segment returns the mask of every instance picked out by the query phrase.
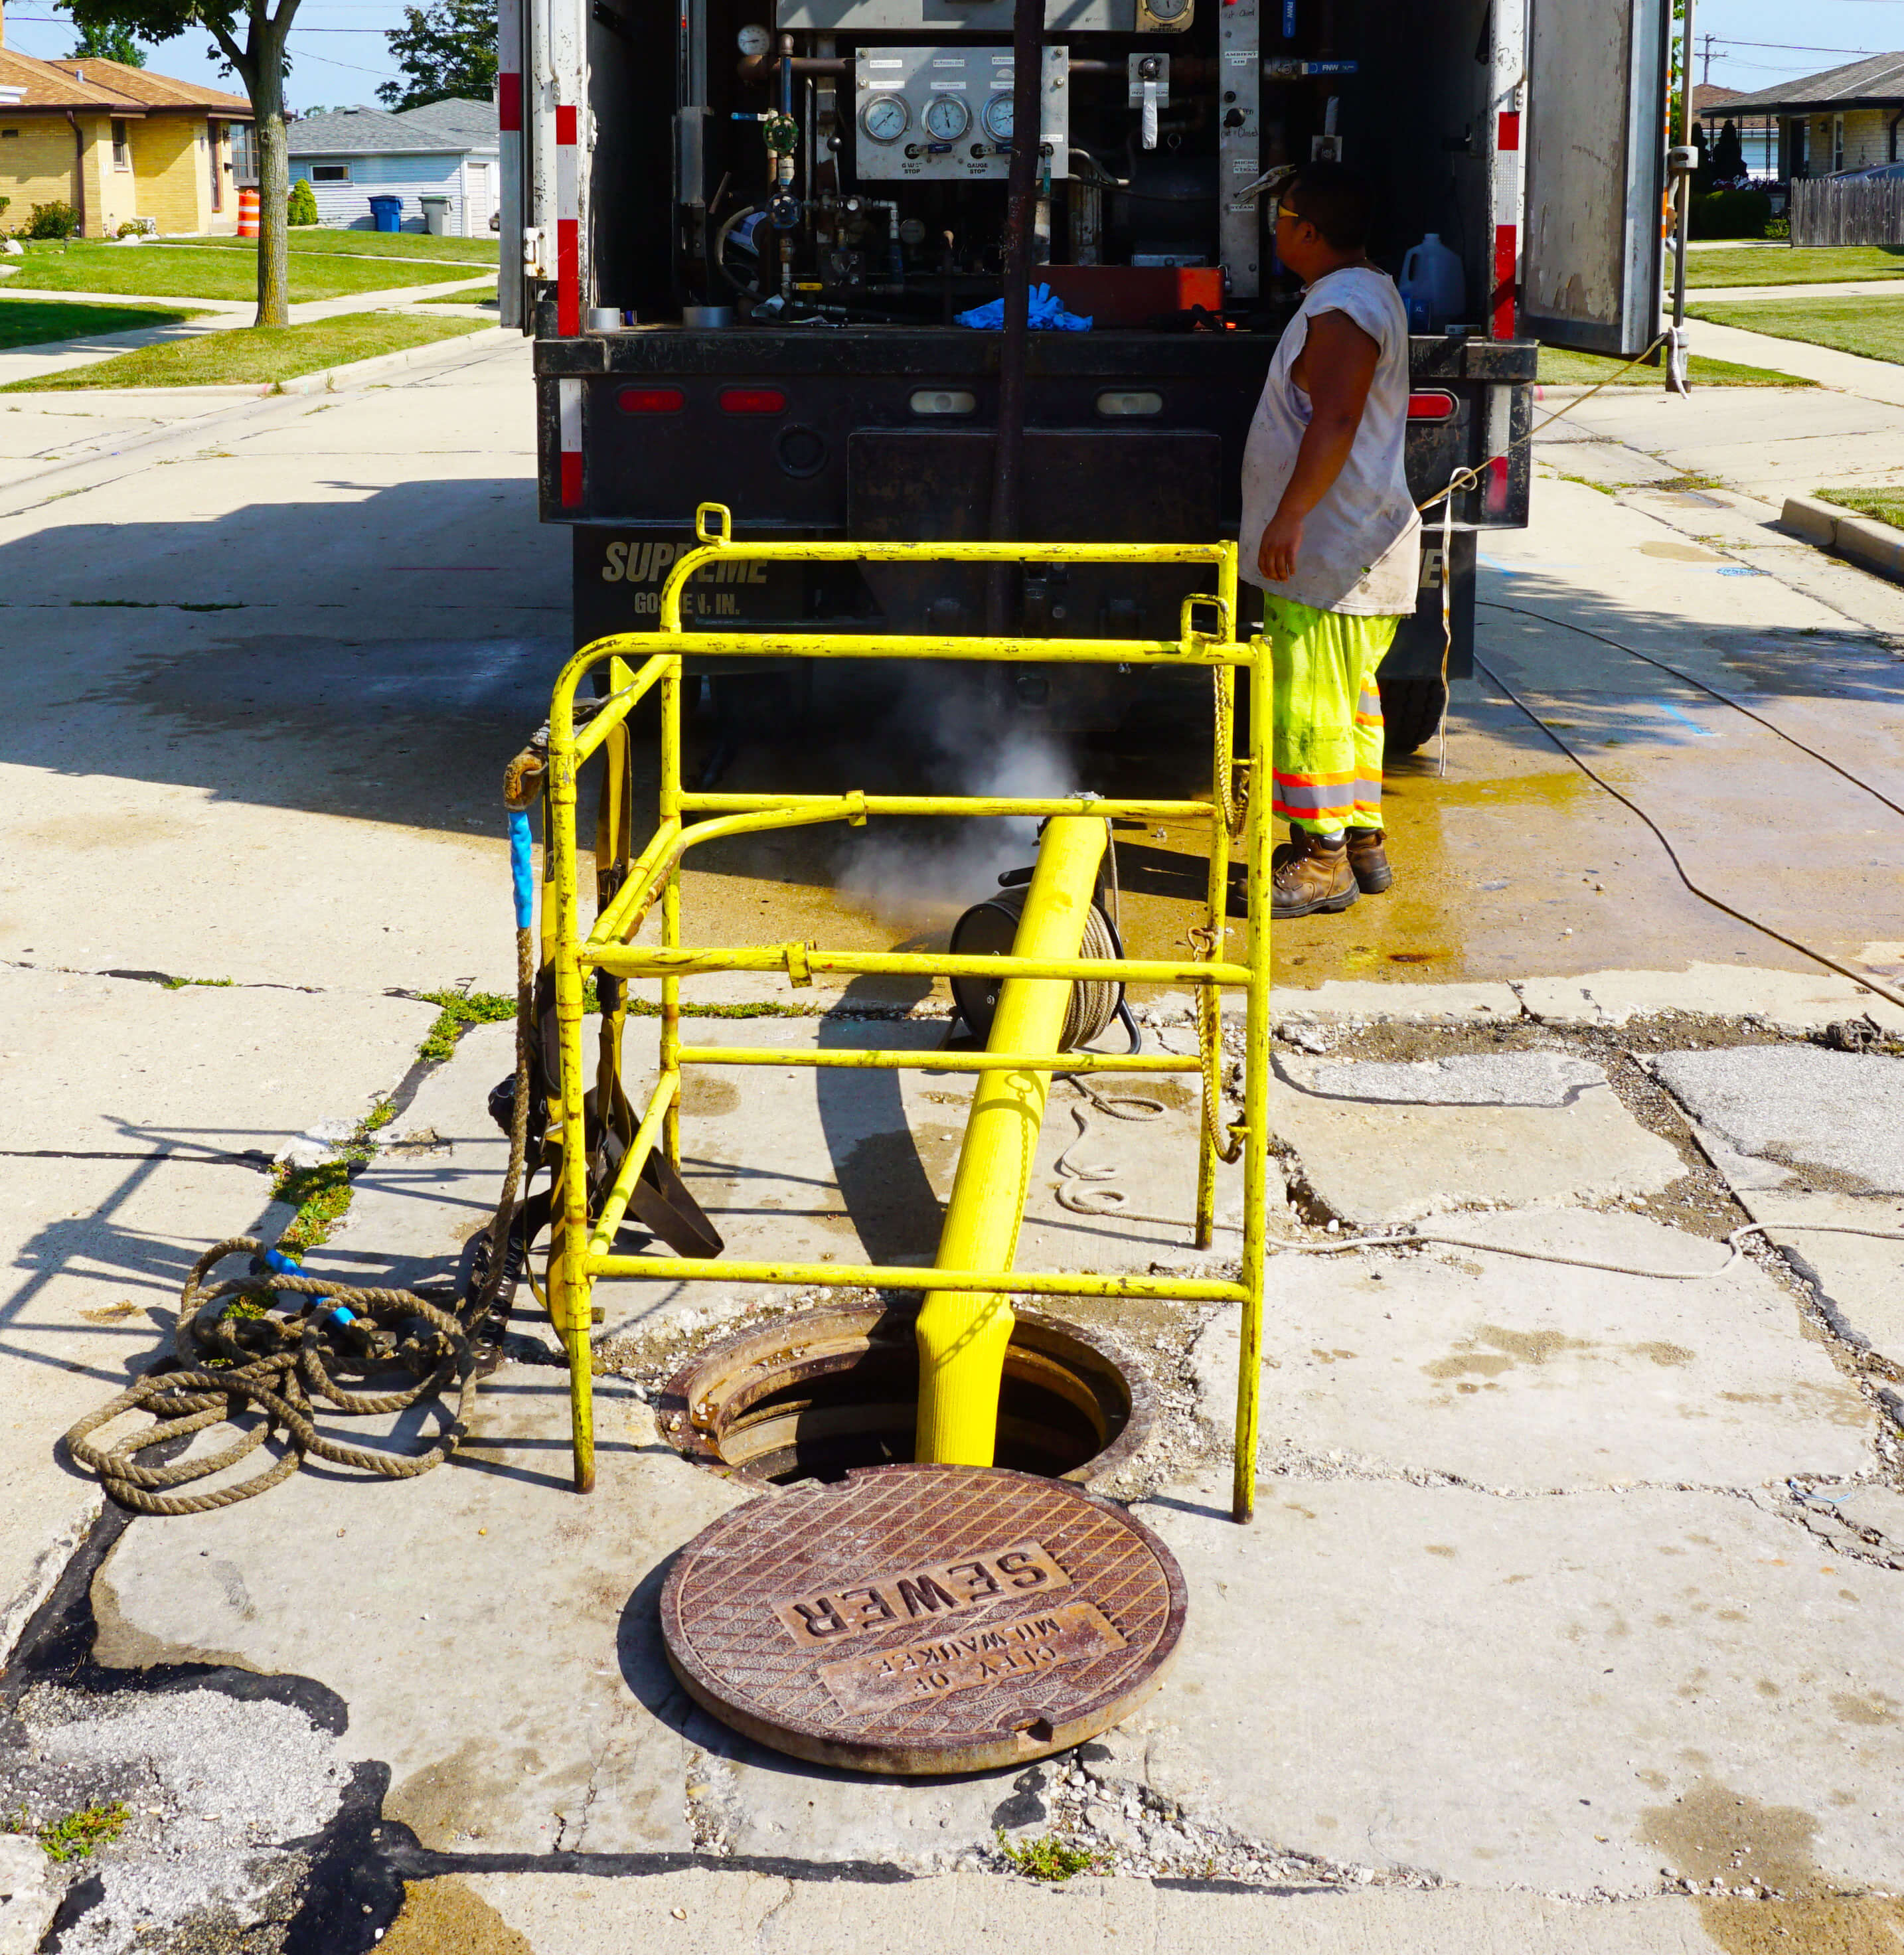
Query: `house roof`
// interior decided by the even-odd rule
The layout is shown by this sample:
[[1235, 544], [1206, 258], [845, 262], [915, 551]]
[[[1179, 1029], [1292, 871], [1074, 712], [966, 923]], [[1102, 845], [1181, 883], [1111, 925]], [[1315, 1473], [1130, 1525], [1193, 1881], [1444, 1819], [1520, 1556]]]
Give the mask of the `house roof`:
[[83, 72], [87, 82], [112, 90], [151, 110], [205, 110], [243, 119], [250, 119], [253, 112], [248, 99], [243, 96], [180, 80], [115, 61], [91, 57], [77, 57], [51, 61], [46, 65], [73, 76]]
[[1839, 110], [1863, 107], [1904, 107], [1904, 52], [1876, 54], [1846, 65], [1738, 96], [1725, 105], [1729, 112], [1790, 113], [1815, 109]]
[[1707, 115], [1719, 110], [1729, 115], [1733, 105], [1742, 97], [1742, 91], [1716, 84], [1702, 83], [1695, 84], [1693, 89], [1692, 105], [1695, 116]]
[[411, 125], [427, 128], [439, 133], [462, 137], [477, 145], [496, 144], [500, 125], [496, 106], [492, 100], [451, 97], [396, 112], [396, 119]]
[[288, 154], [293, 159], [327, 156], [436, 153], [461, 154], [473, 149], [496, 146], [493, 111], [486, 134], [474, 136], [426, 119], [427, 112], [392, 112], [365, 108], [336, 111], [298, 119], [287, 125]]
[[110, 68], [117, 65], [83, 61], [74, 70], [0, 47], [0, 84], [25, 90], [19, 102], [6, 104], [7, 114], [85, 108], [116, 115], [136, 115], [142, 112], [143, 104], [94, 78], [102, 67]]

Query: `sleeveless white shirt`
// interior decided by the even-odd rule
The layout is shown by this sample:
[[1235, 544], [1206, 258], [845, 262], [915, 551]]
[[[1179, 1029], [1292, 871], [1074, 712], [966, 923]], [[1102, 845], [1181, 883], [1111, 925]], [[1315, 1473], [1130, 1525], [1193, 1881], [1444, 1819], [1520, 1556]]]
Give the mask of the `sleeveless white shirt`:
[[[1264, 590], [1313, 607], [1356, 615], [1408, 615], [1416, 609], [1421, 524], [1405, 480], [1403, 452], [1409, 389], [1408, 319], [1393, 281], [1377, 269], [1349, 266], [1326, 275], [1309, 287], [1276, 348], [1250, 431], [1242, 468], [1242, 577]], [[1330, 311], [1340, 312], [1377, 343], [1380, 354], [1361, 423], [1342, 472], [1306, 520], [1293, 575], [1280, 584], [1264, 580], [1257, 566], [1257, 546], [1293, 471], [1312, 411], [1309, 397], [1290, 379], [1290, 370], [1307, 342], [1309, 320]]]

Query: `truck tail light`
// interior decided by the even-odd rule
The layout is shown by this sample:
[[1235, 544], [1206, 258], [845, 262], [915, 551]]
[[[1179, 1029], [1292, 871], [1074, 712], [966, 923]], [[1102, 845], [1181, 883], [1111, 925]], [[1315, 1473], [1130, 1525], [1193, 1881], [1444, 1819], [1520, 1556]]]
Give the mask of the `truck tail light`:
[[1412, 392], [1408, 398], [1408, 420], [1442, 421], [1452, 417], [1458, 407], [1455, 396], [1440, 389]]
[[785, 412], [787, 404], [785, 395], [777, 389], [763, 388], [732, 388], [723, 390], [719, 397], [721, 411], [729, 414], [777, 415]]
[[642, 388], [630, 386], [622, 389], [617, 396], [617, 405], [622, 412], [635, 414], [672, 414], [681, 412], [685, 402], [682, 390], [673, 388]]

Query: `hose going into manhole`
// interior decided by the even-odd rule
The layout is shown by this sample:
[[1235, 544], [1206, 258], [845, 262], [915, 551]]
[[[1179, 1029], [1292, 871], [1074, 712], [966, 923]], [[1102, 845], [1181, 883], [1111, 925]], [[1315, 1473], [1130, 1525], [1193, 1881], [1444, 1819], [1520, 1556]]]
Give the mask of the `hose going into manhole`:
[[[1012, 1266], [1051, 1080], [1050, 1073], [1016, 1069], [979, 1074], [936, 1261], [939, 1269], [1009, 1271]], [[994, 1456], [1001, 1380], [1015, 1315], [1004, 1295], [937, 1291], [927, 1294], [917, 1320], [920, 1380], [914, 1458], [923, 1462], [989, 1467]], [[1046, 823], [1012, 948], [1018, 959], [1065, 961], [1078, 956], [1106, 843], [1106, 823], [1097, 817], [1056, 816]], [[987, 1048], [1003, 1053], [1055, 1053], [1072, 1002], [1073, 984], [1067, 978], [1012, 978], [1001, 987]]]
[[[498, 1338], [526, 1149], [534, 980], [532, 844], [527, 814], [511, 814], [518, 981], [515, 1089], [505, 1184], [467, 1299], [453, 1311], [405, 1289], [359, 1288], [303, 1274], [290, 1259], [246, 1236], [222, 1241], [197, 1260], [185, 1280], [172, 1355], [66, 1433], [66, 1448], [119, 1504], [146, 1514], [172, 1516], [209, 1512], [266, 1491], [313, 1458], [391, 1479], [417, 1476], [450, 1458], [467, 1433], [484, 1346]], [[389, 1416], [455, 1389], [456, 1409], [446, 1427], [422, 1450], [407, 1453], [345, 1444], [326, 1437], [313, 1421], [320, 1403], [345, 1416]], [[147, 1466], [140, 1456], [249, 1412], [258, 1416], [231, 1445], [208, 1454]], [[172, 1491], [214, 1478], [281, 1432], [288, 1447], [266, 1469], [237, 1482], [194, 1493]], [[96, 1442], [92, 1435], [127, 1414], [142, 1410], [158, 1421], [115, 1443]], [[413, 1373], [415, 1384], [382, 1392], [352, 1389], [342, 1378], [369, 1380], [401, 1369]], [[206, 1286], [219, 1265], [241, 1254], [252, 1259], [246, 1272]], [[285, 1295], [303, 1299], [294, 1310], [284, 1307]]]

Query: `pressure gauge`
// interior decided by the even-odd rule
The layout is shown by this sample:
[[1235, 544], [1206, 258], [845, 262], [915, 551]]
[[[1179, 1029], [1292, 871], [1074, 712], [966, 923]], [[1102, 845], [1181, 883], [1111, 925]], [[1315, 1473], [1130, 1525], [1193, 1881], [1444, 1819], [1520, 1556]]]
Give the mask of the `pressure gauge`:
[[987, 134], [996, 143], [1009, 143], [1012, 138], [1014, 124], [1014, 100], [1009, 91], [993, 94], [985, 103], [982, 115], [983, 126]]
[[741, 27], [737, 37], [739, 52], [746, 57], [759, 57], [770, 52], [773, 43], [770, 30], [763, 25], [751, 24]]
[[864, 133], [875, 142], [887, 144], [897, 141], [905, 133], [910, 122], [909, 111], [903, 99], [888, 93], [871, 96], [861, 111], [861, 121]]
[[908, 218], [902, 221], [899, 227], [899, 236], [902, 244], [915, 247], [923, 243], [926, 236], [926, 226], [918, 219]]
[[923, 121], [926, 132], [937, 142], [955, 142], [965, 134], [971, 126], [971, 115], [964, 101], [952, 95], [942, 94], [936, 96], [924, 110]]

